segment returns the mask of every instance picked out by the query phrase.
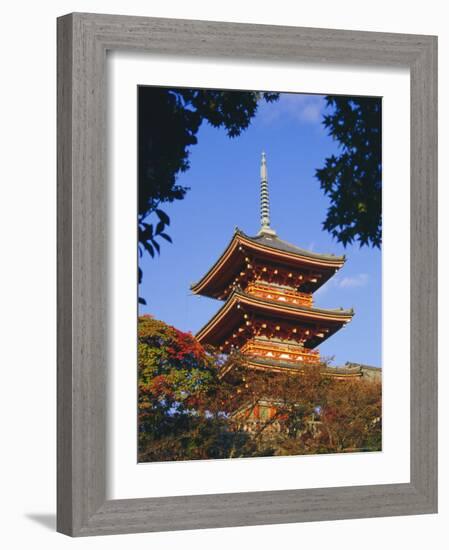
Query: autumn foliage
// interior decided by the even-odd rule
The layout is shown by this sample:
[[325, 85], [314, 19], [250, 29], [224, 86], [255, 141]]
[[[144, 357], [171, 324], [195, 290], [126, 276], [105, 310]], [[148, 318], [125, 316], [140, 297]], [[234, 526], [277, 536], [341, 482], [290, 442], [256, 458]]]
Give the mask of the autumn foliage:
[[182, 332], [171, 326], [147, 316], [139, 318], [138, 337], [138, 418], [139, 432], [138, 436], [139, 462], [152, 461], [221, 458], [241, 454], [248, 437], [227, 429], [227, 414], [229, 410], [224, 399], [223, 386], [219, 379], [220, 358], [211, 351], [207, 352], [191, 334]]
[[[381, 450], [381, 388], [379, 383], [366, 382], [362, 379], [338, 380], [323, 375], [320, 367], [309, 368], [297, 375], [252, 370], [245, 367], [242, 359], [238, 354], [225, 358], [212, 349], [206, 349], [191, 335], [148, 316], [139, 317], [138, 336], [138, 445], [140, 462], [155, 461], [326, 453]], [[265, 422], [252, 422], [252, 429], [248, 431], [247, 426], [251, 416], [261, 399], [273, 405], [274, 413]], [[227, 367], [231, 367], [226, 377], [221, 375]]]

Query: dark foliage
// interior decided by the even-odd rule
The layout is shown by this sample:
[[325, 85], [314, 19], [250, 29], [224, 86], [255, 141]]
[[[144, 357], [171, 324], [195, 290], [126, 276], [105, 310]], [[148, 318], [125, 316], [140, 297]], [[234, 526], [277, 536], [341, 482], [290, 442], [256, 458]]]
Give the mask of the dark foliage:
[[[159, 237], [171, 242], [170, 237], [165, 231], [171, 220], [161, 208], [162, 204], [183, 199], [188, 188], [177, 183], [178, 175], [189, 169], [189, 148], [198, 143], [197, 134], [202, 123], [207, 122], [217, 129], [223, 127], [231, 138], [235, 137], [248, 127], [257, 109], [258, 101], [262, 99], [269, 102], [276, 100], [279, 94], [252, 92], [191, 89], [185, 88], [168, 88], [141, 86], [138, 90], [139, 119], [138, 126], [139, 153], [138, 158], [139, 216], [139, 251], [141, 256], [145, 249], [152, 257], [160, 251]], [[156, 222], [148, 222], [148, 218], [154, 213], [158, 216]], [[139, 271], [139, 281], [143, 275]]]
[[381, 183], [382, 162], [381, 155], [381, 98], [358, 97], [327, 96], [327, 103], [334, 111], [324, 117], [323, 123], [332, 137], [339, 142], [341, 153], [337, 156], [333, 155], [325, 160], [325, 166], [315, 172], [322, 188], [331, 201], [323, 227], [345, 246], [358, 240], [360, 246], [367, 245], [380, 248], [382, 237], [381, 204], [382, 200]]

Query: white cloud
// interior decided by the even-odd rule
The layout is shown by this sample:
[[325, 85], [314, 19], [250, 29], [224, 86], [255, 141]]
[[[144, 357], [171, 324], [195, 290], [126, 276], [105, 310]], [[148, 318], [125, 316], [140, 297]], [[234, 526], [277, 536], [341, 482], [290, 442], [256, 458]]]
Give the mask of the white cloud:
[[369, 280], [368, 274], [364, 273], [361, 273], [356, 275], [343, 277], [337, 275], [329, 280], [315, 292], [315, 295], [320, 296], [324, 294], [331, 288], [351, 289], [352, 288], [363, 287], [367, 285]]
[[368, 282], [368, 275], [364, 273], [353, 276], [343, 277], [341, 280], [336, 283], [339, 288], [348, 288], [361, 287], [365, 286]]
[[286, 117], [293, 118], [304, 123], [317, 123], [321, 122], [323, 112], [326, 106], [323, 96], [298, 94], [282, 94], [278, 101], [270, 103], [261, 103], [258, 112], [261, 119], [265, 124], [270, 124], [282, 118]]
[[301, 118], [305, 121], [312, 122], [318, 122], [321, 118], [321, 105], [317, 103], [312, 103], [305, 106], [299, 114]]

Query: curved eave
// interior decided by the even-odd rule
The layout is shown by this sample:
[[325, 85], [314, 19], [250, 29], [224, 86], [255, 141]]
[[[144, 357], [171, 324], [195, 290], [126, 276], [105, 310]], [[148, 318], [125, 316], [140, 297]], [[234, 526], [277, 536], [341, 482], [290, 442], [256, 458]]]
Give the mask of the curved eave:
[[[352, 319], [354, 312], [350, 310], [329, 310], [303, 307], [295, 305], [281, 303], [263, 299], [237, 291], [234, 291], [227, 301], [201, 330], [196, 334], [196, 338], [202, 343], [208, 343], [214, 345], [218, 344], [223, 333], [229, 334], [239, 324], [240, 316], [235, 312], [240, 306], [271, 318], [280, 318], [294, 322], [312, 323], [319, 322], [334, 328], [327, 336], [330, 336]], [[314, 343], [312, 348], [324, 341], [326, 336], [320, 342]]]
[[236, 272], [240, 271], [241, 266], [244, 262], [243, 257], [239, 252], [239, 246], [245, 247], [246, 251], [255, 253], [259, 258], [264, 258], [269, 262], [296, 268], [317, 269], [327, 275], [314, 286], [313, 291], [317, 290], [323, 284], [339, 269], [343, 266], [346, 258], [336, 256], [320, 255], [298, 249], [298, 252], [286, 251], [267, 244], [260, 243], [238, 230], [234, 234], [226, 249], [215, 263], [199, 281], [191, 286], [193, 294], [201, 294], [206, 296], [215, 297], [218, 289], [223, 290], [226, 285], [226, 281], [234, 278]]
[[209, 289], [213, 286], [213, 281], [220, 277], [224, 267], [225, 271], [232, 262], [232, 256], [238, 249], [239, 244], [238, 233], [236, 232], [222, 254], [205, 275], [196, 283], [192, 284], [190, 288], [194, 294], [202, 294], [207, 296], [211, 296]]
[[306, 366], [289, 363], [270, 360], [266, 360], [249, 357], [245, 359], [245, 364], [250, 367], [257, 369], [268, 369], [271, 371], [286, 372], [286, 371], [294, 373], [302, 374], [308, 369], [318, 366], [320, 369], [320, 375], [340, 379], [345, 379], [360, 378], [362, 375], [360, 369], [356, 370], [352, 369], [321, 367], [319, 364]]
[[[340, 379], [348, 379], [361, 378], [363, 375], [361, 369], [328, 367], [322, 367], [319, 362], [315, 365], [310, 365], [306, 366], [287, 362], [253, 357], [248, 356], [243, 358], [244, 366], [257, 370], [270, 370], [270, 372], [289, 372], [293, 374], [302, 374], [311, 368], [319, 368], [322, 376]], [[233, 365], [231, 364], [225, 366], [220, 373], [221, 379], [233, 369]]]

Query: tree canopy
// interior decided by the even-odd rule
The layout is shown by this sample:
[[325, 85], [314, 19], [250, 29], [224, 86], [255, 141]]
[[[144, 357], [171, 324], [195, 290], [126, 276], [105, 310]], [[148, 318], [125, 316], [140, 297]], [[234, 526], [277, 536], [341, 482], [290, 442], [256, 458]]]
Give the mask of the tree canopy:
[[[139, 462], [155, 461], [329, 453], [357, 450], [379, 450], [381, 446], [381, 388], [379, 383], [357, 380], [351, 381], [337, 380], [322, 376], [320, 366], [306, 369], [299, 375], [257, 371], [247, 368], [238, 353], [226, 358], [212, 349], [206, 349], [191, 335], [148, 316], [139, 317], [138, 338], [138, 388]], [[250, 414], [262, 399], [275, 404], [275, 414], [266, 422], [259, 423], [251, 433], [244, 429], [246, 411]], [[222, 368], [232, 366], [231, 376], [221, 376]], [[270, 427], [275, 423], [283, 428], [273, 433]], [[235, 413], [243, 410], [243, 416]]]
[[374, 247], [380, 247], [382, 239], [382, 219], [381, 215], [382, 201], [381, 177], [382, 171], [381, 142], [381, 98], [367, 97], [326, 96], [328, 107], [332, 108], [332, 112], [324, 116], [323, 123], [332, 137], [339, 142], [341, 153], [326, 158], [324, 167], [316, 170], [316, 175], [324, 192], [330, 199], [331, 203], [323, 227], [345, 246], [357, 240], [361, 246], [370, 245]]
[[219, 382], [218, 373], [220, 362], [219, 356], [212, 352], [207, 352], [190, 333], [183, 332], [149, 316], [143, 316], [139, 318], [138, 335], [138, 416], [139, 434], [138, 449], [139, 461], [183, 460], [239, 456], [255, 452], [255, 447], [244, 434], [235, 433], [227, 429], [226, 415], [233, 400], [224, 401], [227, 385]]
[[[138, 192], [139, 252], [141, 256], [145, 249], [153, 257], [160, 249], [160, 238], [172, 242], [166, 230], [171, 221], [162, 208], [163, 204], [183, 199], [189, 188], [178, 184], [178, 176], [189, 168], [189, 148], [198, 142], [197, 134], [202, 123], [206, 122], [217, 128], [224, 128], [231, 139], [235, 137], [248, 127], [257, 110], [258, 101], [263, 100], [270, 102], [279, 98], [277, 93], [243, 91], [226, 91], [199, 89], [140, 86], [138, 90]], [[154, 213], [158, 219], [153, 223], [149, 221], [149, 216]], [[139, 281], [143, 274], [139, 270]]]

